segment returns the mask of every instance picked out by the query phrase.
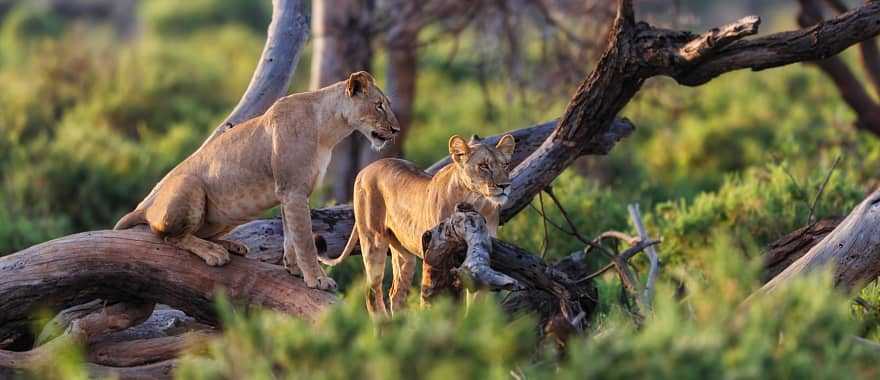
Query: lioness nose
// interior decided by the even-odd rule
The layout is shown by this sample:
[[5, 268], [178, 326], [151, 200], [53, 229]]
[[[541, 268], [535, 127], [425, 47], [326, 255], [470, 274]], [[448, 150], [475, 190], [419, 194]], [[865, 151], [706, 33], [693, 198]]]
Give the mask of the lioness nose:
[[503, 190], [509, 187], [510, 185], [510, 183], [501, 183], [496, 185]]

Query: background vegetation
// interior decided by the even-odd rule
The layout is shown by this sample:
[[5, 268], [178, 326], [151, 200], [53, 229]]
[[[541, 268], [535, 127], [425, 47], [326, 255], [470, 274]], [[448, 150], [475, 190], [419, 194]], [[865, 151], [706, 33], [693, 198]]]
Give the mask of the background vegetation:
[[[623, 113], [639, 127], [633, 136], [620, 143], [608, 157], [584, 159], [558, 179], [553, 190], [584, 236], [592, 236], [609, 229], [631, 231], [625, 205], [640, 202], [652, 234], [664, 238], [660, 250], [664, 265], [656, 315], [637, 329], [615, 300], [619, 288], [613, 275], [600, 278], [603, 307], [588, 336], [574, 342], [564, 360], [538, 341], [527, 320], [508, 321], [490, 301], [467, 312], [449, 303], [376, 326], [368, 321], [358, 289], [350, 280], [343, 283], [348, 301], [326, 315], [317, 328], [271, 313], [243, 315], [227, 305], [222, 306], [229, 330], [206, 354], [188, 358], [179, 375], [185, 378], [272, 378], [277, 371], [290, 378], [413, 378], [416, 374], [429, 378], [483, 378], [608, 377], [779, 378], [876, 377], [876, 354], [853, 345], [852, 335], [876, 336], [876, 310], [865, 310], [826, 289], [822, 277], [804, 281], [785, 293], [740, 311], [737, 306], [753, 288], [763, 246], [808, 222], [809, 215], [819, 218], [844, 215], [875, 186], [880, 150], [878, 139], [853, 130], [853, 116], [826, 77], [806, 64], [764, 72], [736, 72], [697, 88], [684, 88], [664, 80], [652, 80]], [[0, 19], [0, 220], [0, 256], [46, 240], [79, 231], [108, 228], [141, 199], [165, 172], [191, 152], [234, 105], [249, 80], [264, 40], [269, 2], [204, 0], [184, 2], [153, 0], [141, 3], [138, 38], [121, 40], [110, 26], [67, 19], [25, 1], [5, 8]], [[465, 45], [453, 61], [448, 59], [452, 45], [439, 42], [422, 49], [413, 131], [406, 143], [407, 157], [425, 167], [445, 155], [445, 142], [452, 133], [488, 135], [552, 119], [560, 114], [567, 100], [528, 90], [516, 96], [501, 73], [488, 77], [488, 97], [480, 87]], [[583, 248], [576, 240], [549, 225], [546, 248], [542, 220], [534, 210], [526, 210], [501, 229], [501, 237], [553, 259]], [[793, 18], [784, 1], [766, 7], [770, 25], [790, 26]], [[308, 55], [303, 58], [290, 91], [306, 90]], [[361, 272], [361, 263], [351, 259], [333, 275], [350, 279]], [[544, 206], [552, 219], [561, 224], [562, 216], [545, 195]], [[861, 293], [870, 303], [879, 301], [876, 285]], [[688, 295], [676, 295], [674, 283], [687, 283]], [[816, 203], [818, 188], [830, 171], [830, 181]]]

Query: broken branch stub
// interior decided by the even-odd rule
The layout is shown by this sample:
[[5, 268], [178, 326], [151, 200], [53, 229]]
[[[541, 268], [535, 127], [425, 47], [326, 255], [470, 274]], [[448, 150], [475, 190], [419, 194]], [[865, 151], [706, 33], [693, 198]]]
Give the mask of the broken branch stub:
[[481, 288], [487, 288], [493, 290], [513, 290], [522, 288], [515, 279], [494, 270], [490, 267], [491, 245], [485, 218], [476, 211], [471, 204], [459, 203], [456, 207], [456, 212], [448, 218], [423, 235], [424, 260], [429, 266], [433, 266], [449, 256], [457, 257], [455, 250], [460, 250], [463, 241], [465, 249], [465, 255], [461, 265], [451, 270], [465, 286], [472, 289]]

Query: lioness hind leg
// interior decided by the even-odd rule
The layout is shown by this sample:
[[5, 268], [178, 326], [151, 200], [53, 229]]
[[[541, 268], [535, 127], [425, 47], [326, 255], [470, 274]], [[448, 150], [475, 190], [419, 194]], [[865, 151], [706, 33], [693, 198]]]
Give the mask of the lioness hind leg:
[[169, 243], [199, 256], [209, 265], [214, 266], [223, 265], [229, 261], [229, 255], [225, 248], [219, 245], [194, 236], [193, 233], [199, 230], [202, 226], [206, 196], [202, 182], [197, 177], [189, 176], [174, 176], [167, 179], [152, 202], [145, 210], [145, 217], [152, 231]]
[[388, 243], [382, 239], [370, 238], [365, 239], [364, 233], [361, 233], [360, 241], [364, 263], [366, 279], [368, 287], [366, 297], [367, 308], [370, 314], [373, 318], [382, 317], [386, 317], [388, 313], [385, 304], [383, 290], [383, 283], [386, 259], [388, 250]]
[[401, 247], [397, 244], [392, 243], [391, 248], [393, 279], [390, 295], [391, 301], [391, 311], [392, 315], [400, 312], [405, 309], [407, 299], [411, 288], [417, 262], [417, 258]]
[[210, 266], [222, 266], [230, 261], [230, 255], [226, 248], [219, 244], [202, 239], [190, 234], [186, 234], [179, 237], [169, 237], [165, 240], [178, 247], [186, 250], [200, 257]]
[[204, 238], [204, 239], [220, 245], [233, 255], [246, 256], [249, 251], [248, 247], [238, 242], [224, 239], [222, 237], [232, 230], [233, 226], [206, 222], [202, 226], [195, 234], [196, 236]]

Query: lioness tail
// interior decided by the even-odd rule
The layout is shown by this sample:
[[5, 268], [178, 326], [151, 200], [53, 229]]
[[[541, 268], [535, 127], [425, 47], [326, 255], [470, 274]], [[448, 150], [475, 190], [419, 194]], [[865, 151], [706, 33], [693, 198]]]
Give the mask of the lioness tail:
[[141, 224], [146, 224], [147, 222], [145, 218], [143, 210], [136, 209], [122, 217], [117, 223], [114, 227], [114, 230], [120, 230], [125, 229]]
[[357, 245], [358, 241], [358, 232], [357, 225], [355, 225], [352, 230], [352, 232], [342, 253], [337, 258], [333, 259], [323, 257], [318, 254], [318, 258], [323, 264], [333, 266], [337, 265], [347, 258]]

